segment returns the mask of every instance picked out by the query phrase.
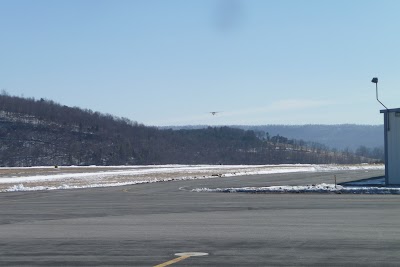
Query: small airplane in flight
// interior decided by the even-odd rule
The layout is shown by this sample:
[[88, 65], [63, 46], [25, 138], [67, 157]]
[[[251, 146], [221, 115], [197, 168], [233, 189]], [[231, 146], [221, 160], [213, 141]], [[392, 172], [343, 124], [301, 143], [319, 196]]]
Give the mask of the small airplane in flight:
[[221, 113], [218, 111], [217, 111], [208, 112], [214, 116], [218, 113]]

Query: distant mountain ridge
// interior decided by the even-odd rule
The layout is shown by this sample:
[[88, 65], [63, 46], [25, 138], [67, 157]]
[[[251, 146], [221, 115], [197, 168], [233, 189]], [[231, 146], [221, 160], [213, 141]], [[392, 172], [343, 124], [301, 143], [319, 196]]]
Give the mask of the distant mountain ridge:
[[342, 150], [347, 148], [353, 151], [362, 146], [372, 148], [379, 147], [383, 147], [384, 141], [384, 129], [383, 125], [367, 125], [345, 124], [341, 124], [337, 125], [276, 125], [254, 126], [231, 126], [247, 130], [250, 129], [256, 131], [262, 131], [267, 132], [271, 135], [282, 135], [289, 138], [293, 138], [316, 142], [326, 145], [331, 148]]
[[[309, 142], [316, 142], [328, 146], [329, 148], [341, 150], [349, 149], [350, 151], [354, 151], [362, 146], [369, 148], [383, 147], [384, 141], [384, 129], [383, 125], [365, 125], [349, 124], [327, 125], [310, 124], [306, 125], [262, 125], [258, 126], [240, 125], [230, 125], [229, 127], [242, 129], [245, 130], [252, 130], [256, 132], [268, 133], [271, 136], [278, 135], [293, 139], [302, 140]], [[199, 125], [197, 126], [176, 126], [166, 127], [164, 128], [181, 129], [200, 129], [208, 126]]]

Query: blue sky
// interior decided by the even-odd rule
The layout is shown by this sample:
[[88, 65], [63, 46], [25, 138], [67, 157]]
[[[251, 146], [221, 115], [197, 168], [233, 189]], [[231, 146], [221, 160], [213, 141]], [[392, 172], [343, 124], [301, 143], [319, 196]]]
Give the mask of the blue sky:
[[[382, 107], [375, 99], [375, 86], [370, 82], [373, 76], [379, 77], [379, 98], [389, 108], [400, 108], [400, 15], [400, 1], [336, 0], [284, 0], [280, 1], [226, 0], [171, 1], [159, 0], [128, 1], [74, 0], [54, 1], [34, 0], [0, 0], [0, 88], [12, 95], [49, 99], [64, 105], [76, 106], [131, 119], [147, 125], [227, 125], [238, 124], [253, 125], [276, 124], [336, 124], [340, 123], [381, 124], [383, 119], [379, 111]], [[210, 115], [210, 111], [221, 111], [215, 116]]]

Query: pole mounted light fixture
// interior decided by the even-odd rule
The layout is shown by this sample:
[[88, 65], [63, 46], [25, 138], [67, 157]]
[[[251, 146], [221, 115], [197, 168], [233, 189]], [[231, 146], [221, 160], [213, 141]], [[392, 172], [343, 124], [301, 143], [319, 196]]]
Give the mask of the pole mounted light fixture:
[[378, 79], [379, 78], [375, 77], [371, 80], [371, 82], [376, 84], [376, 98], [379, 103], [387, 110], [389, 109], [378, 99]]
[[387, 124], [388, 130], [390, 130], [389, 123], [389, 109], [379, 100], [378, 95], [378, 79], [379, 78], [375, 77], [373, 78], [372, 78], [371, 82], [374, 83], [375, 83], [376, 87], [376, 99], [387, 111]]

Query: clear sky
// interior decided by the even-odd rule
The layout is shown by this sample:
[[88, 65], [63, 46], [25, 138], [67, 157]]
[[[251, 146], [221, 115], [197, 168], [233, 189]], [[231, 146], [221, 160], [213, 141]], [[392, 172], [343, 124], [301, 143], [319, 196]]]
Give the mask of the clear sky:
[[[284, 0], [278, 1], [256, 0], [141, 0], [108, 0], [0, 0], [0, 90], [5, 90], [12, 95], [49, 99], [64, 105], [73, 106], [127, 118], [148, 125], [227, 125], [238, 124], [253, 125], [276, 124], [336, 124], [340, 123], [383, 124], [383, 115], [378, 112], [383, 107], [375, 100], [375, 85], [370, 82], [373, 76], [379, 77], [379, 99], [390, 108], [400, 108], [400, 1], [338, 0]], [[214, 117], [210, 111], [221, 111]]]

